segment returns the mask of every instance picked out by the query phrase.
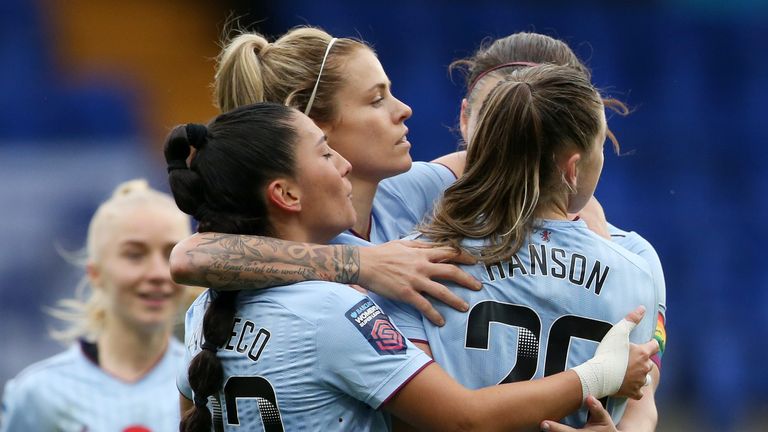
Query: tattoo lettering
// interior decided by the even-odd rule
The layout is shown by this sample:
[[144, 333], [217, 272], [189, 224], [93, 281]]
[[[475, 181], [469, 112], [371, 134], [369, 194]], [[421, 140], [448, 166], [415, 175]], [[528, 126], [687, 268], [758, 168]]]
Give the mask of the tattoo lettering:
[[292, 242], [266, 237], [211, 233], [206, 233], [203, 242], [193, 249], [186, 252], [189, 266], [192, 271], [191, 279], [193, 284], [219, 289], [263, 288], [309, 280], [322, 280], [350, 284], [358, 283], [360, 271], [360, 260], [358, 247], [348, 245], [318, 245]]

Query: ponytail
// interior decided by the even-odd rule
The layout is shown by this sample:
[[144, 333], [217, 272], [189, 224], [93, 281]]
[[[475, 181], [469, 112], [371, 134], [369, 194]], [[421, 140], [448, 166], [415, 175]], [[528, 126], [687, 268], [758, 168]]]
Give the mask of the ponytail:
[[247, 33], [243, 33], [234, 38], [221, 53], [218, 62], [218, 67], [215, 75], [214, 92], [217, 105], [224, 112], [229, 111], [237, 107], [252, 103], [265, 101], [264, 74], [262, 63], [262, 55], [266, 53], [269, 43], [262, 35]]
[[231, 334], [236, 310], [237, 291], [211, 292], [212, 299], [203, 318], [203, 341], [201, 345], [201, 351], [192, 359], [188, 371], [189, 383], [194, 395], [194, 406], [183, 415], [180, 426], [180, 432], [209, 432], [212, 427], [212, 418], [211, 413], [207, 406], [208, 401], [211, 396], [215, 397], [218, 391], [222, 388], [224, 373], [222, 364], [217, 354], [218, 349], [224, 345]]
[[603, 104], [600, 96], [585, 75], [565, 66], [540, 65], [525, 68], [511, 74], [492, 89], [481, 107], [477, 125], [467, 152], [467, 166], [465, 174], [445, 191], [443, 199], [435, 208], [433, 220], [421, 230], [436, 243], [459, 247], [463, 238], [488, 238], [489, 242], [481, 251], [484, 260], [498, 260], [507, 258], [519, 250], [532, 231], [536, 212], [541, 205], [556, 197], [558, 193], [567, 193], [567, 188], [556, 162], [556, 157], [569, 148], [584, 152], [593, 147], [601, 128]]
[[[298, 134], [294, 127], [297, 117], [303, 115], [294, 109], [278, 104], [260, 103], [244, 106], [220, 115], [207, 126], [196, 124], [180, 125], [173, 129], [165, 144], [164, 151], [172, 193], [178, 207], [198, 221], [198, 232], [212, 231], [233, 234], [269, 235], [271, 230], [264, 191], [268, 183], [279, 176], [295, 176], [295, 156]], [[221, 360], [217, 354], [218, 348], [224, 345], [231, 334], [237, 305], [237, 291], [218, 292], [210, 291], [211, 301], [203, 318], [201, 351], [192, 359], [188, 370], [189, 382], [194, 394], [194, 407], [182, 415], [180, 431], [211, 431], [212, 417], [207, 405], [211, 396], [215, 397], [223, 385], [224, 373]]]

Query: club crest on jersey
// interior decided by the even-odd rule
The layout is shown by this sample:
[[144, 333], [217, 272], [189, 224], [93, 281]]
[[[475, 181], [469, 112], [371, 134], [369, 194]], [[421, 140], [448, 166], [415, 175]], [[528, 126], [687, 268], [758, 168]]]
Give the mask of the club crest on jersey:
[[347, 311], [345, 315], [349, 321], [353, 324], [373, 348], [380, 355], [391, 355], [404, 354], [406, 351], [406, 345], [404, 337], [394, 326], [387, 315], [370, 299], [363, 299]]
[[541, 240], [547, 242], [551, 241], [550, 240], [551, 231], [545, 230], [541, 232]]

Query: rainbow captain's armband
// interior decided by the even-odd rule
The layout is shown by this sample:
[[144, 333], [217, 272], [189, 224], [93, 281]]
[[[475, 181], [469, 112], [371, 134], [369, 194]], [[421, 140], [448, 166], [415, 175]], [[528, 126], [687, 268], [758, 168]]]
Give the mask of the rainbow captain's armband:
[[658, 342], [659, 348], [658, 353], [652, 356], [651, 359], [657, 366], [660, 371], [661, 367], [661, 360], [665, 351], [667, 335], [666, 336], [665, 321], [665, 316], [660, 310], [657, 316], [657, 320], [653, 338]]

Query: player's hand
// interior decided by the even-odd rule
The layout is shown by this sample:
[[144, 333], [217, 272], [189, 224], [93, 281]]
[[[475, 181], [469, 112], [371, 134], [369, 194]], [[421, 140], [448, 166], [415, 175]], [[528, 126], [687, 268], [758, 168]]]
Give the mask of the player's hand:
[[603, 407], [599, 400], [590, 395], [585, 402], [589, 410], [589, 419], [583, 428], [577, 429], [549, 420], [542, 422], [541, 427], [541, 431], [554, 432], [573, 432], [580, 431], [603, 432], [618, 432], [618, 431], [609, 414]]
[[460, 311], [468, 311], [468, 304], [436, 280], [448, 280], [470, 289], [478, 290], [482, 287], [481, 283], [452, 263], [461, 264], [474, 264], [477, 260], [469, 254], [447, 247], [435, 247], [427, 243], [417, 241], [399, 240], [375, 246], [359, 248], [360, 258], [360, 271], [359, 284], [372, 291], [387, 298], [410, 304], [421, 312], [425, 317], [438, 326], [444, 325], [444, 319], [424, 295], [428, 295]]
[[637, 400], [642, 398], [645, 390], [651, 383], [651, 377], [650, 373], [654, 364], [650, 358], [659, 351], [659, 347], [658, 343], [655, 339], [651, 339], [650, 341], [640, 345], [634, 344], [630, 344], [629, 358], [625, 377], [621, 387], [616, 395], [618, 396], [631, 398]]
[[[625, 385], [628, 393], [633, 394], [638, 390], [634, 387], [641, 387], [646, 381], [645, 376], [642, 376], [642, 382], [639, 382], [637, 362], [630, 362], [630, 349], [629, 334], [643, 318], [646, 308], [640, 306], [611, 328], [602, 339], [593, 357], [585, 362], [571, 369], [579, 375], [584, 398], [591, 395], [599, 398], [618, 393]], [[639, 356], [638, 351], [635, 349], [635, 357]]]

